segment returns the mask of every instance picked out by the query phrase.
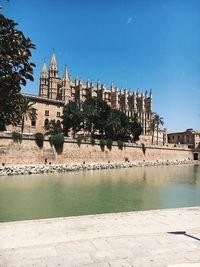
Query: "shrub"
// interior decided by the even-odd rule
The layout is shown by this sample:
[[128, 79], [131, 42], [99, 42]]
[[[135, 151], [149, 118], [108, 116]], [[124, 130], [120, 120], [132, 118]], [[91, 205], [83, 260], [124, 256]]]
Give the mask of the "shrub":
[[56, 135], [51, 135], [50, 138], [50, 145], [51, 143], [54, 147], [57, 153], [57, 154], [61, 154], [63, 150], [64, 138], [65, 137], [61, 134], [54, 134]]
[[85, 143], [86, 142], [88, 141], [88, 137], [84, 137], [83, 139]]
[[91, 139], [90, 143], [91, 141], [91, 145], [95, 145], [95, 139], [91, 138]]
[[102, 139], [100, 139], [100, 146], [102, 150], [103, 151], [104, 151], [106, 143], [106, 140]]
[[141, 148], [142, 150], [144, 155], [145, 155], [146, 149], [145, 144], [143, 143], [141, 144]]
[[43, 148], [44, 140], [44, 135], [43, 134], [38, 132], [38, 133], [35, 134], [35, 141], [38, 147], [41, 149]]
[[107, 141], [107, 147], [110, 151], [112, 148], [113, 141], [109, 139]]
[[13, 141], [17, 143], [21, 143], [22, 141], [22, 134], [18, 132], [14, 132], [16, 131], [12, 132], [12, 137]]
[[80, 148], [81, 142], [82, 144], [82, 140], [81, 137], [78, 136], [76, 139], [78, 145]]
[[119, 149], [123, 150], [123, 146], [124, 147], [123, 141], [119, 140], [118, 139], [117, 144]]

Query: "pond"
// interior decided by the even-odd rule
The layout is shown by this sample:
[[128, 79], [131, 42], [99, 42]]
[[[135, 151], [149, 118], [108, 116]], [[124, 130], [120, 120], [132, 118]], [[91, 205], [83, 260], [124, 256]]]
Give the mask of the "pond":
[[148, 167], [112, 170], [87, 171], [61, 174], [37, 175], [11, 176], [0, 177], [0, 222], [10, 221], [71, 216], [116, 212], [170, 208], [196, 206], [200, 205], [200, 166], [163, 166], [161, 167]]

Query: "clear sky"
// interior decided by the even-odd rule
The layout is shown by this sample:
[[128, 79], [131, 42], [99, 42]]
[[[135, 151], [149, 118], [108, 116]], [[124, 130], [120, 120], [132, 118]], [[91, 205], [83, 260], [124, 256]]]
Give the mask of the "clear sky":
[[143, 92], [152, 88], [153, 92], [153, 110], [163, 117], [168, 131], [181, 131], [187, 128], [200, 129], [200, 0], [56, 0], [12, 0], [8, 3], [2, 2], [4, 15], [19, 23], [18, 28], [24, 32], [26, 36], [30, 38], [37, 48], [33, 53], [32, 60], [37, 65], [34, 72], [35, 82], [29, 82], [22, 91], [33, 94], [38, 94], [40, 72], [45, 58], [48, 66], [52, 55], [53, 48], [55, 48], [57, 60], [59, 67], [59, 74], [63, 76], [64, 64], [68, 65], [70, 74], [74, 80], [76, 73], [84, 82], [89, 78], [96, 83], [98, 79], [110, 87], [112, 80], [116, 86], [129, 88], [133, 91], [139, 88]]

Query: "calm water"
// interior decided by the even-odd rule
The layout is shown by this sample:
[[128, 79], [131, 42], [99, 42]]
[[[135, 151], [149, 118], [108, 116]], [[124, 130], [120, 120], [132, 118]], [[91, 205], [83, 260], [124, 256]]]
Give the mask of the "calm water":
[[138, 168], [115, 170], [106, 170], [59, 174], [45, 175], [16, 176], [0, 177], [0, 222], [9, 221], [30, 219], [58, 217], [76, 215], [94, 214], [101, 213], [126, 211], [143, 210], [178, 207], [195, 206], [200, 205], [200, 166], [171, 166], [167, 167], [154, 167]]

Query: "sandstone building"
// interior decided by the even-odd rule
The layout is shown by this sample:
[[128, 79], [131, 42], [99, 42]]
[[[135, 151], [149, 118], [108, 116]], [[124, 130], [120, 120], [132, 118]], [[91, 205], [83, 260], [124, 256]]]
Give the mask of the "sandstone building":
[[182, 132], [169, 133], [167, 136], [168, 136], [168, 141], [169, 145], [171, 143], [176, 145], [177, 144], [186, 144], [192, 148], [200, 148], [200, 131], [196, 131], [192, 129], [187, 129], [186, 131]]
[[49, 69], [47, 69], [46, 63], [44, 63], [40, 77], [40, 81], [39, 96], [46, 99], [51, 100], [56, 100], [60, 101], [64, 104], [66, 104], [70, 101], [82, 102], [89, 96], [96, 97], [100, 97], [104, 100], [114, 109], [118, 109], [124, 112], [129, 116], [133, 116], [135, 112], [144, 129], [144, 133], [148, 132], [149, 127], [152, 114], [152, 92], [150, 89], [149, 95], [146, 89], [145, 95], [137, 90], [137, 92], [133, 92], [121, 88], [120, 90], [112, 84], [110, 88], [107, 88], [105, 83], [101, 85], [99, 80], [96, 85], [92, 82], [88, 80], [85, 84], [76, 76], [74, 82], [69, 75], [67, 65], [65, 67], [62, 79], [59, 77], [58, 70], [58, 66], [56, 60], [55, 53], [53, 53]]
[[36, 121], [31, 121], [28, 119], [25, 123], [24, 132], [44, 132], [44, 126], [48, 124], [50, 120], [54, 119], [59, 123], [61, 120], [62, 112], [64, 105], [71, 101], [75, 101], [79, 103], [83, 102], [87, 97], [91, 96], [95, 98], [100, 97], [108, 103], [113, 109], [117, 109], [123, 112], [130, 117], [136, 114], [140, 123], [143, 125], [143, 134], [149, 134], [149, 129], [151, 120], [155, 113], [152, 112], [152, 90], [148, 91], [146, 90], [145, 94], [138, 90], [133, 92], [124, 88], [119, 89], [112, 84], [108, 89], [105, 83], [101, 84], [99, 80], [96, 84], [88, 80], [85, 84], [76, 76], [74, 82], [70, 77], [67, 66], [65, 67], [62, 79], [59, 76], [57, 63], [55, 53], [53, 53], [49, 68], [48, 70], [45, 62], [43, 66], [40, 77], [39, 96], [35, 96], [26, 94], [24, 95], [34, 103], [34, 107], [37, 111], [38, 116]]

